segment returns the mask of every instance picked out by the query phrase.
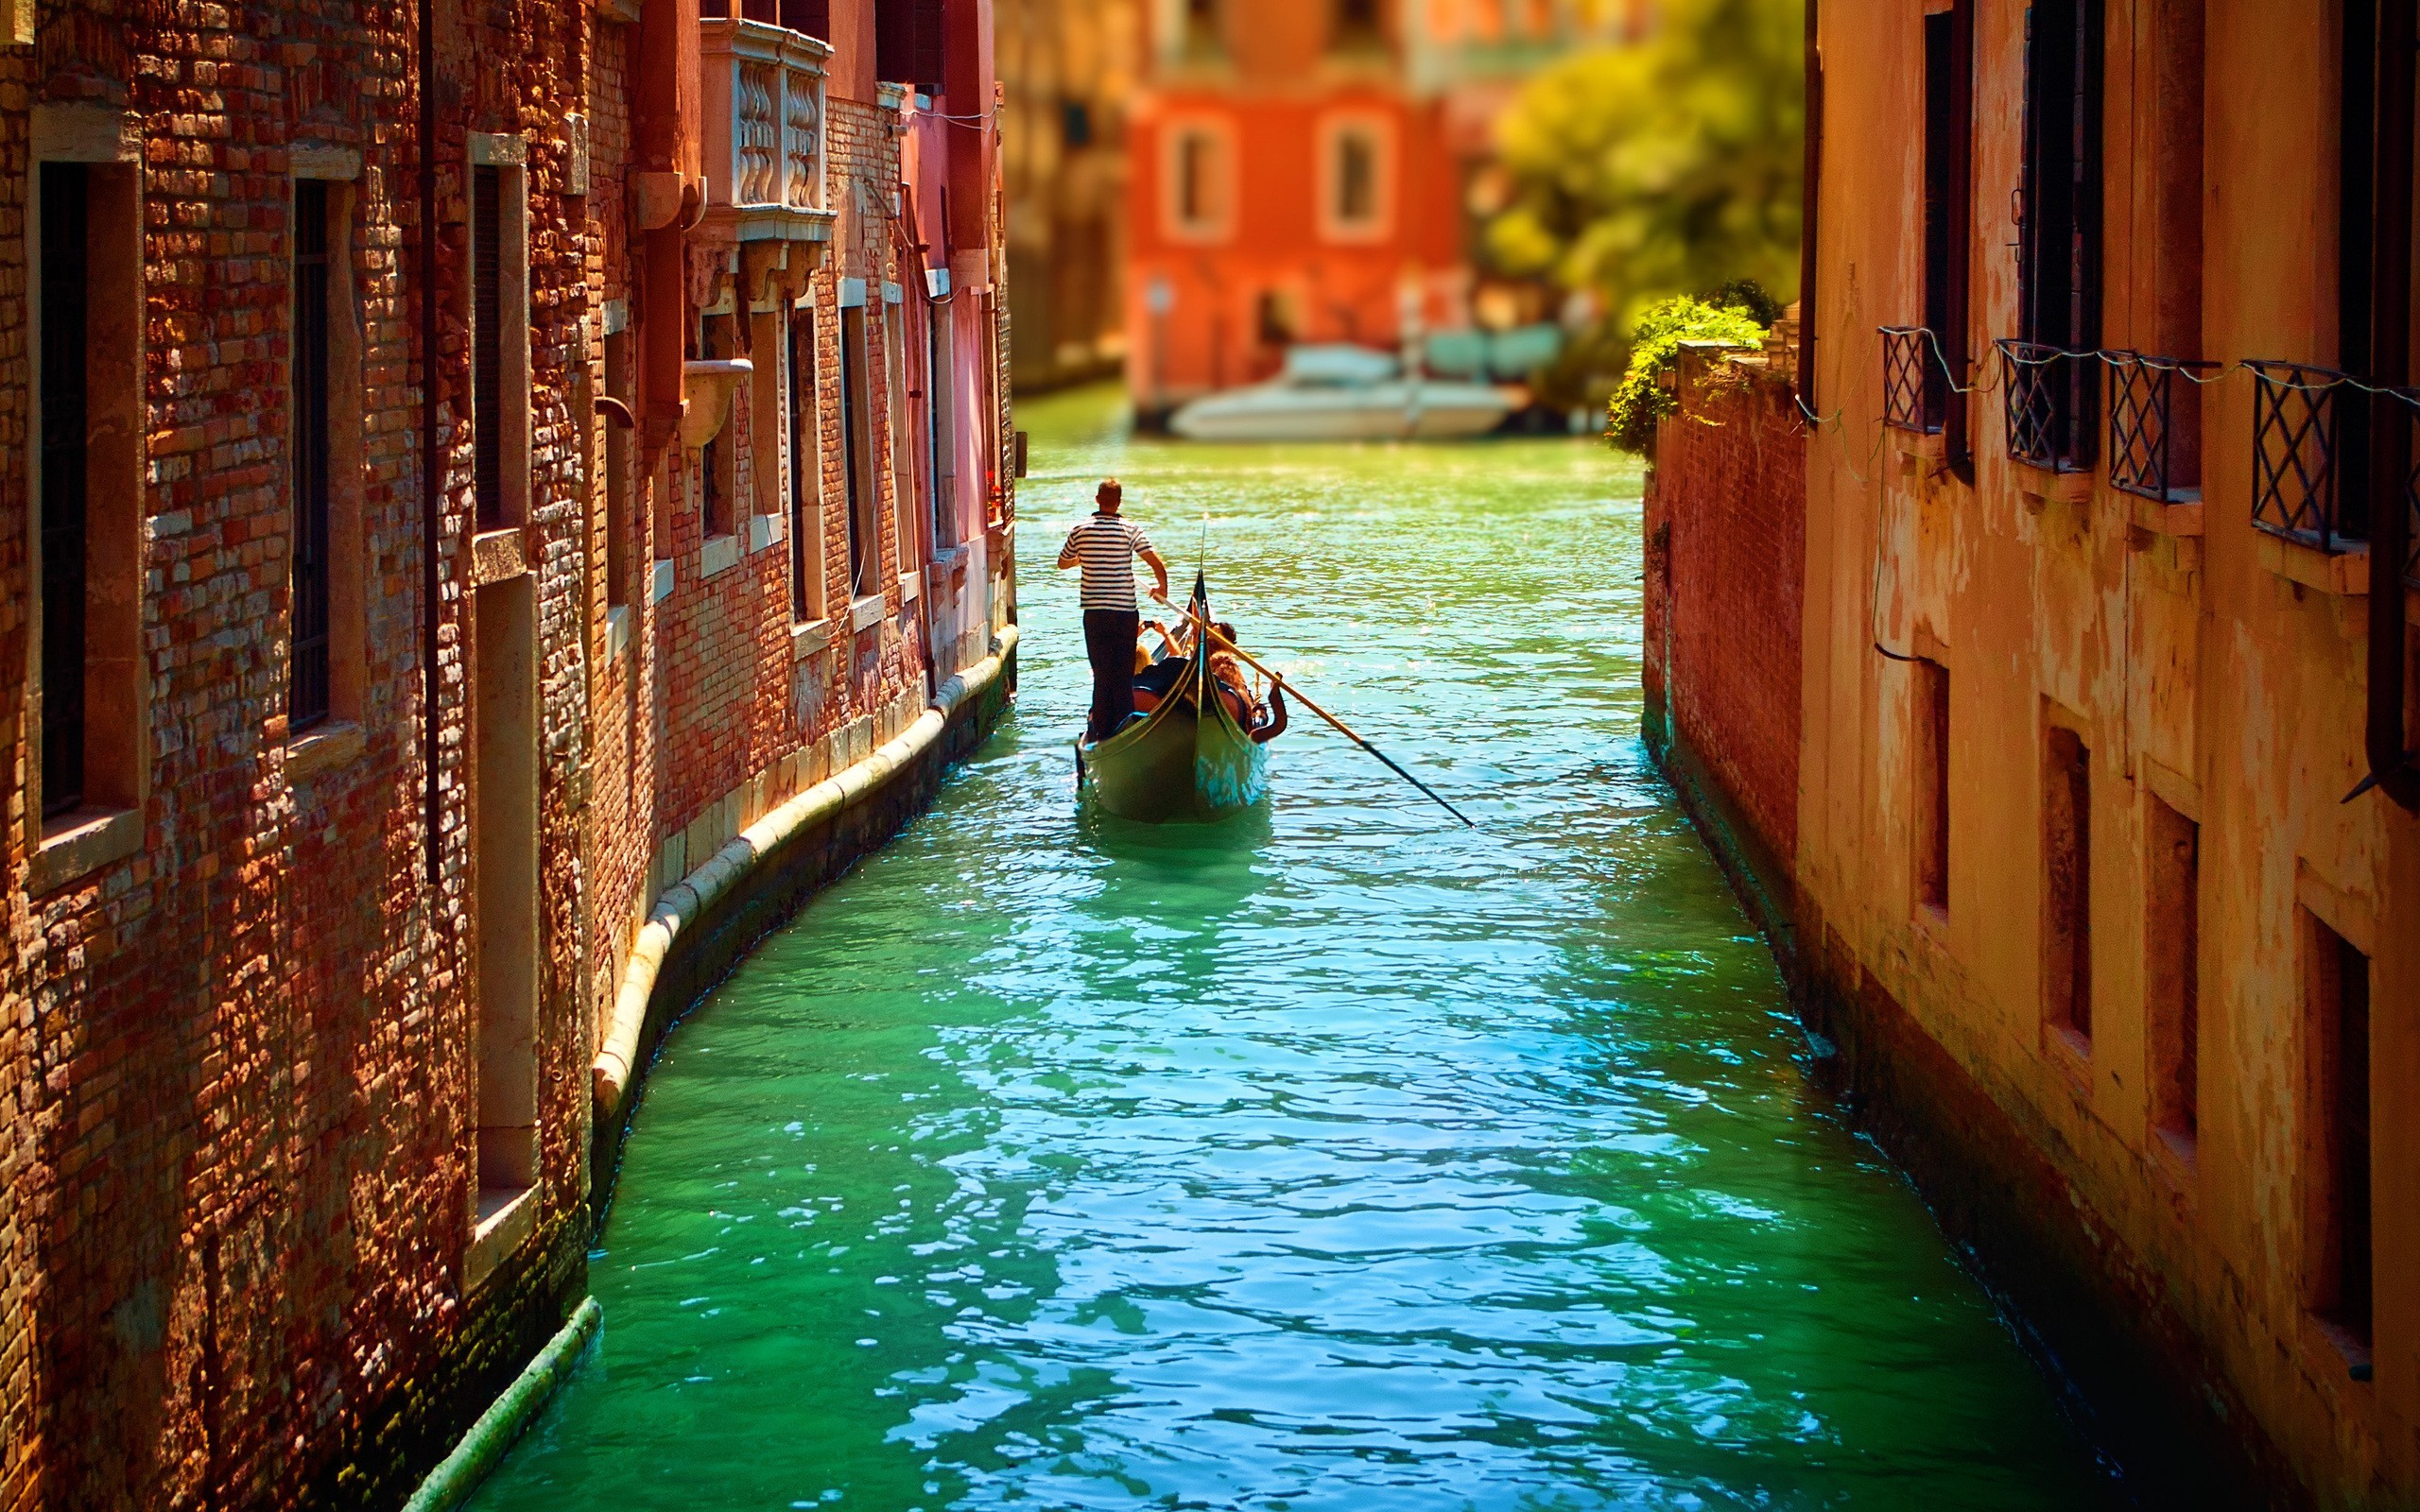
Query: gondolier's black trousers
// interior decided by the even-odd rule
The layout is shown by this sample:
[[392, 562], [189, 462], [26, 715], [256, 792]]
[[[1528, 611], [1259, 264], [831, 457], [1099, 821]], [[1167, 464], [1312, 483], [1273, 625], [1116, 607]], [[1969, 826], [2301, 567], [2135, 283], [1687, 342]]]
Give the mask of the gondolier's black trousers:
[[1093, 696], [1087, 738], [1096, 742], [1115, 732], [1133, 712], [1133, 662], [1140, 624], [1138, 611], [1085, 610], [1082, 616], [1087, 653], [1093, 675]]

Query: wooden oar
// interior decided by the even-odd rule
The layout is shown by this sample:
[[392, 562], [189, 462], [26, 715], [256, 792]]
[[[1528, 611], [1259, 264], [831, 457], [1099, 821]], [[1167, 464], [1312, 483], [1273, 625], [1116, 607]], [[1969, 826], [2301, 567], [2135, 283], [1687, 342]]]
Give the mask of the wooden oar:
[[[1443, 797], [1301, 691], [1299, 687], [1219, 633], [1213, 624], [1193, 613], [1189, 607], [1181, 612], [1198, 630], [1270, 678], [1274, 684], [1291, 692], [1297, 700], [1457, 817], [1467, 827], [1476, 827], [1475, 822]], [[1172, 609], [1176, 608], [1162, 594], [1152, 594]]]

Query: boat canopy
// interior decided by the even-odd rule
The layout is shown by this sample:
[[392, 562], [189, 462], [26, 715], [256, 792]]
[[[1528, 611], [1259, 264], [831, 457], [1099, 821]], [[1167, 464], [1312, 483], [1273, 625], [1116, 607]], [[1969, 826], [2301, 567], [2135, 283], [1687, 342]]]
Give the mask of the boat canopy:
[[1396, 376], [1399, 368], [1396, 357], [1386, 352], [1347, 344], [1306, 344], [1290, 347], [1285, 352], [1282, 381], [1289, 386], [1349, 387], [1383, 383]]

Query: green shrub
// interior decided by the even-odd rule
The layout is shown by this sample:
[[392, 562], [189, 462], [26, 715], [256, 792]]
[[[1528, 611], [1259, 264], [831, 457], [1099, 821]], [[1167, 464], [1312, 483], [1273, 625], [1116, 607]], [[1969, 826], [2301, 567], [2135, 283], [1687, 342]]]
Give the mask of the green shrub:
[[1682, 296], [1658, 301], [1646, 308], [1633, 334], [1630, 364], [1608, 404], [1606, 438], [1616, 449], [1644, 455], [1653, 446], [1657, 421], [1676, 408], [1675, 396], [1658, 385], [1658, 375], [1676, 369], [1681, 342], [1720, 341], [1750, 346], [1761, 345], [1767, 331], [1754, 314], [1759, 302], [1770, 307], [1772, 299], [1754, 284], [1726, 286], [1704, 299]]

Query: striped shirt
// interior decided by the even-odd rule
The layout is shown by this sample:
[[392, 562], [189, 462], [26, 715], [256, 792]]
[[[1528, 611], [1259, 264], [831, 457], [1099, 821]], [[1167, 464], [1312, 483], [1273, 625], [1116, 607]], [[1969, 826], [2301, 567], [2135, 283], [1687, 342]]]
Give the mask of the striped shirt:
[[1080, 604], [1083, 610], [1135, 613], [1138, 608], [1137, 586], [1133, 567], [1134, 556], [1153, 549], [1140, 526], [1119, 515], [1097, 514], [1074, 527], [1061, 555], [1063, 566], [1071, 557], [1081, 566]]

